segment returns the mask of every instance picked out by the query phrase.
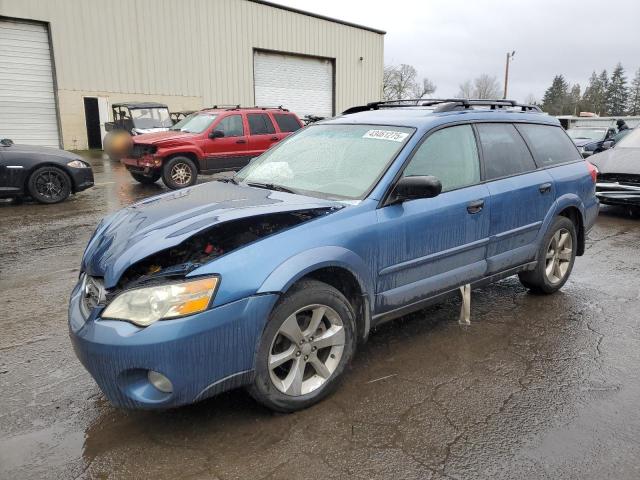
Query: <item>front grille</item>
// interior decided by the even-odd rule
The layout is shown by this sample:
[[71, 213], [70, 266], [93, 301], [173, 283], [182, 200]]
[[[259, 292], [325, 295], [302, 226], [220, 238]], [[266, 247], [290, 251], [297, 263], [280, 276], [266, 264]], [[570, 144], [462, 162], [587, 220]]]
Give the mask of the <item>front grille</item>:
[[85, 318], [87, 318], [93, 309], [99, 305], [104, 305], [106, 302], [106, 291], [102, 279], [84, 274], [82, 282], [81, 301], [81, 310]]
[[597, 178], [598, 182], [607, 183], [617, 183], [625, 185], [629, 185], [640, 186], [640, 175], [627, 174], [621, 173], [600, 173]]
[[131, 149], [130, 154], [131, 158], [140, 158], [146, 155], [153, 154], [158, 150], [155, 146], [151, 145], [134, 143]]

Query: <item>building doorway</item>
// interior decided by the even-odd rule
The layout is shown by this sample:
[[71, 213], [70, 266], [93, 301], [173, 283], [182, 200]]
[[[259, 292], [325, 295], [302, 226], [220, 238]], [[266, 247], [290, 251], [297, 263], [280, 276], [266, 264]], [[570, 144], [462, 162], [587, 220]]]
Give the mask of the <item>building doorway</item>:
[[102, 149], [102, 139], [100, 121], [100, 112], [97, 97], [84, 97], [85, 120], [87, 132], [88, 149]]

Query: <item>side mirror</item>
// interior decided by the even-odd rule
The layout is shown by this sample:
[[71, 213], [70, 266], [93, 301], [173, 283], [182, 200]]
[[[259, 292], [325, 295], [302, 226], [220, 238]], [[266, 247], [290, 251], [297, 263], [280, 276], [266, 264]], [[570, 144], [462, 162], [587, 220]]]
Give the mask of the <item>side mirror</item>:
[[210, 139], [223, 138], [225, 135], [223, 131], [219, 130], [212, 130], [214, 131], [210, 132], [209, 137]]
[[393, 190], [389, 203], [400, 203], [409, 200], [424, 198], [432, 198], [438, 196], [442, 190], [442, 185], [439, 179], [433, 176], [408, 176], [400, 179]]
[[612, 140], [608, 140], [604, 142], [603, 141], [602, 148], [605, 150], [611, 149], [614, 145], [615, 142]]

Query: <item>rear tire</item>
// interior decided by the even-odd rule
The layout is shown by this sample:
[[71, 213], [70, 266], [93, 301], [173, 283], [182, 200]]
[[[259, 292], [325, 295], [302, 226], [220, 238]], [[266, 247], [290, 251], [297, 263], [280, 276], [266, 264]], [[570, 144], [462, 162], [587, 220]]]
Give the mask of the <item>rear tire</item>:
[[171, 189], [179, 189], [188, 187], [193, 185], [196, 183], [198, 174], [196, 166], [193, 161], [189, 158], [181, 156], [176, 156], [165, 162], [162, 169], [162, 179], [166, 186]]
[[270, 409], [282, 412], [292, 412], [306, 408], [320, 401], [336, 389], [346, 368], [354, 355], [356, 347], [355, 314], [351, 304], [338, 290], [327, 284], [314, 280], [304, 280], [292, 288], [276, 305], [264, 330], [257, 353], [255, 380], [248, 390], [252, 397]]
[[538, 255], [537, 265], [534, 270], [519, 273], [520, 282], [527, 288], [536, 293], [549, 294], [554, 293], [562, 288], [570, 276], [575, 260], [577, 245], [576, 229], [574, 223], [567, 217], [559, 216], [554, 221], [544, 237]]
[[27, 186], [30, 195], [36, 200], [41, 203], [48, 204], [52, 204], [60, 202], [68, 198], [71, 192], [71, 180], [68, 174], [60, 168], [51, 166], [48, 166], [39, 168], [33, 172], [29, 178]]
[[156, 183], [158, 179], [162, 176], [159, 172], [155, 172], [150, 176], [146, 176], [138, 173], [132, 172], [130, 172], [132, 177], [138, 182], [145, 185], [151, 185]]

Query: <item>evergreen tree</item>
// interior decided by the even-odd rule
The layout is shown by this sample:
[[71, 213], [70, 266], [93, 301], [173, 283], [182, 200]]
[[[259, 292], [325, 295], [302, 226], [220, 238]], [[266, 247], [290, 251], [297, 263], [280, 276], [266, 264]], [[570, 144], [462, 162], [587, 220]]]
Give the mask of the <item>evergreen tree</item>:
[[601, 72], [599, 79], [601, 95], [596, 105], [596, 113], [602, 116], [606, 116], [608, 114], [607, 107], [606, 97], [609, 86], [609, 79], [607, 70], [606, 69]]
[[563, 110], [563, 114], [574, 115], [578, 115], [581, 109], [581, 88], [579, 84], [574, 84], [569, 93], [568, 100], [569, 100]]
[[602, 88], [599, 77], [594, 70], [593, 71], [583, 95], [581, 103], [583, 109], [590, 112], [599, 113], [599, 106], [602, 102], [603, 94]]
[[636, 72], [635, 76], [631, 84], [631, 87], [629, 93], [629, 101], [628, 110], [629, 115], [636, 116], [640, 116], [640, 67]]
[[542, 103], [542, 107], [544, 111], [552, 115], [561, 115], [567, 107], [568, 102], [568, 84], [562, 75], [556, 75], [553, 80], [552, 84], [545, 92]]
[[627, 82], [622, 65], [618, 63], [613, 72], [606, 90], [606, 100], [605, 104], [608, 115], [615, 116], [625, 115], [627, 111], [628, 93]]

